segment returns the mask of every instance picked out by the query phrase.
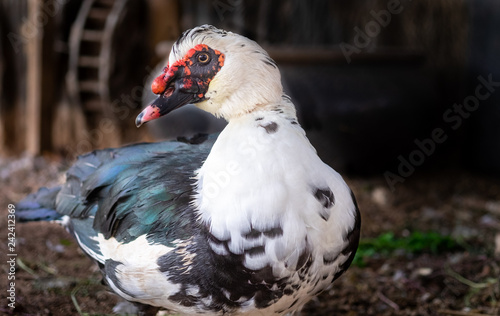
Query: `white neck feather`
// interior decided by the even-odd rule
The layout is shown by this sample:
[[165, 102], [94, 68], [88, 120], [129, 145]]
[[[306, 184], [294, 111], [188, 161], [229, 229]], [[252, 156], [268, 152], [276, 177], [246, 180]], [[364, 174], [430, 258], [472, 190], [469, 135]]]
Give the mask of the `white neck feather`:
[[203, 36], [187, 37], [169, 57], [169, 62], [173, 63], [180, 58], [192, 47], [202, 43], [221, 51], [225, 56], [224, 65], [210, 83], [209, 89], [205, 95], [206, 100], [196, 104], [196, 106], [218, 117], [222, 117], [229, 121], [233, 118], [253, 111], [265, 105], [279, 103], [283, 94], [283, 89], [281, 83], [281, 76], [278, 68], [267, 52], [254, 41], [227, 31], [226, 36]]

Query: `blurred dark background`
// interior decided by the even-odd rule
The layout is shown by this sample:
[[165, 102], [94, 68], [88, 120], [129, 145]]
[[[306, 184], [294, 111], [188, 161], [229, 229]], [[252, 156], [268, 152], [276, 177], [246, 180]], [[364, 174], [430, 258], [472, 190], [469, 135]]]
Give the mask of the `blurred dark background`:
[[[259, 42], [277, 62], [281, 70], [284, 87], [298, 108], [299, 119], [322, 158], [337, 169], [362, 174], [390, 172], [401, 176], [401, 164], [408, 164], [416, 168], [439, 168], [453, 166], [500, 175], [500, 2], [493, 0], [359, 0], [352, 1], [302, 0], [253, 1], [247, 0], [147, 0], [0, 0], [0, 153], [4, 155], [57, 153], [70, 158], [93, 149], [146, 140], [151, 141], [220, 130], [225, 124], [190, 106], [139, 130], [134, 126], [134, 118], [151, 98], [149, 83], [160, 71], [173, 42], [183, 30], [205, 23], [239, 33]], [[432, 139], [436, 128], [442, 132], [439, 143]]]

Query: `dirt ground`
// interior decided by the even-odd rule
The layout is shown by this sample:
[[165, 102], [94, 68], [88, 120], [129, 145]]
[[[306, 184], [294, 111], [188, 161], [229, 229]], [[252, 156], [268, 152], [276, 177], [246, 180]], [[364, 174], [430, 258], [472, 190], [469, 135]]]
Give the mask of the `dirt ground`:
[[[332, 287], [306, 306], [302, 315], [500, 315], [500, 180], [464, 171], [449, 170], [418, 172], [396, 187], [394, 192], [390, 191], [382, 176], [369, 178], [345, 177], [356, 195], [362, 215], [362, 237], [365, 241], [391, 231], [398, 238], [404, 238], [414, 232], [436, 232], [444, 236], [450, 236], [461, 247], [434, 253], [428, 250], [417, 253], [398, 251], [387, 254], [377, 254], [364, 258], [364, 265], [352, 266]], [[15, 249], [17, 268], [15, 274], [15, 309], [9, 308], [4, 286], [0, 300], [0, 315], [78, 315], [99, 315], [112, 314], [112, 308], [120, 301], [100, 283], [101, 278], [96, 266], [79, 250], [75, 241], [61, 227], [48, 223], [15, 223], [16, 242]], [[41, 186], [53, 185], [63, 180], [67, 164], [55, 157], [38, 158], [23, 157], [15, 159], [0, 158], [0, 244], [2, 280], [5, 287], [9, 270], [8, 259], [7, 219], [8, 203], [14, 203]]]

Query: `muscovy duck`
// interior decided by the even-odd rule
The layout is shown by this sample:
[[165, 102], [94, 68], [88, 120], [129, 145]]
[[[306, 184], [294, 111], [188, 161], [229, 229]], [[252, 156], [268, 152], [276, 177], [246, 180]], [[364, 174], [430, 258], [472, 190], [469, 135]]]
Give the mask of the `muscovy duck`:
[[40, 190], [19, 203], [16, 211], [20, 220], [52, 220], [61, 222], [75, 238], [83, 251], [97, 263], [108, 286], [121, 297], [142, 307], [143, 313], [154, 313], [160, 308], [187, 314], [282, 315], [298, 311], [312, 298], [326, 288], [348, 268], [356, 252], [360, 230], [360, 214], [353, 194], [340, 175], [321, 161], [298, 123], [293, 103], [283, 92], [277, 65], [259, 45], [248, 38], [207, 25], [185, 31], [172, 47], [168, 65], [151, 85], [158, 98], [141, 112], [135, 121], [138, 126], [189, 103], [228, 121], [227, 127], [218, 135], [198, 138], [190, 143], [174, 141], [138, 144], [116, 149], [98, 150], [80, 157], [67, 173], [66, 182], [57, 188]]

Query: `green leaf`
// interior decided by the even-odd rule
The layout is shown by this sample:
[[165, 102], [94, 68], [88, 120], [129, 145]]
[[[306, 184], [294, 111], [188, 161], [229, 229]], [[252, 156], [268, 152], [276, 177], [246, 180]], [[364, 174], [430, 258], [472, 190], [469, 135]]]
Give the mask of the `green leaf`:
[[353, 261], [354, 265], [362, 267], [366, 265], [365, 259], [377, 256], [382, 256], [386, 257], [391, 255], [397, 250], [403, 250], [405, 254], [433, 253], [438, 253], [450, 251], [460, 248], [458, 243], [449, 236], [444, 236], [436, 232], [417, 232], [410, 233], [408, 237], [396, 238], [393, 232], [387, 232], [382, 234], [375, 238], [366, 238], [361, 240], [355, 257]]

